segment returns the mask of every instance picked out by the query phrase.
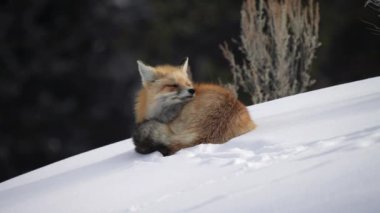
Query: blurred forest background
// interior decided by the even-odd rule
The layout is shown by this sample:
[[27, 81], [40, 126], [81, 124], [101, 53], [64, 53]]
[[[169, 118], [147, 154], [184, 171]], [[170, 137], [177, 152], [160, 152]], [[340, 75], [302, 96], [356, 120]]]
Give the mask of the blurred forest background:
[[[230, 0], [197, 0], [179, 1], [157, 0], [66, 0], [62, 1], [44, 0], [5, 0], [0, 2], [0, 181], [4, 180], [70, 156], [95, 148], [125, 139], [130, 137], [134, 121], [132, 107], [135, 94], [140, 84], [136, 62], [138, 58], [151, 65], [163, 63], [180, 64], [187, 55], [190, 59], [194, 79], [198, 81], [217, 82], [219, 78], [226, 82], [232, 81], [228, 63], [223, 57], [219, 44], [232, 39], [238, 39], [240, 31], [240, 10], [242, 1]], [[380, 35], [369, 22], [380, 26], [380, 18], [377, 12], [368, 7], [364, 7], [365, 0], [333, 0], [320, 2], [320, 40], [322, 45], [318, 50], [312, 68], [312, 75], [317, 81], [313, 89], [320, 88], [380, 75]]]

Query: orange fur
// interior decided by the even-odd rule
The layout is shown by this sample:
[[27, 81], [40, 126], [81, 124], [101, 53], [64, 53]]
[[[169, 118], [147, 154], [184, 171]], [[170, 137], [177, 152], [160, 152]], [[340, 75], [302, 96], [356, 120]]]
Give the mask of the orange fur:
[[[198, 84], [194, 86], [196, 92], [192, 100], [185, 104], [183, 108], [175, 119], [166, 124], [162, 124], [162, 126], [157, 126], [157, 136], [170, 148], [173, 153], [183, 148], [193, 146], [202, 143], [224, 143], [232, 138], [243, 134], [254, 129], [255, 125], [251, 119], [246, 107], [237, 99], [231, 91], [222, 87], [211, 84]], [[147, 113], [148, 109], [155, 101], [154, 96], [158, 89], [153, 84], [159, 87], [170, 82], [174, 82], [177, 84], [191, 86], [191, 82], [187, 76], [177, 67], [167, 65], [155, 67], [155, 71], [159, 77], [158, 82], [148, 83], [140, 90], [136, 99], [135, 111], [136, 119], [136, 123], [138, 124], [147, 119]]]

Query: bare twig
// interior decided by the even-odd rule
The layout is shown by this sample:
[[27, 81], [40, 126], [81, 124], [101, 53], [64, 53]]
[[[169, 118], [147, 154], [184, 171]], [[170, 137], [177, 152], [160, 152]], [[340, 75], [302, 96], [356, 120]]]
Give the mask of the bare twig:
[[[380, 0], [367, 0], [367, 1], [364, 6], [364, 7], [368, 7], [375, 11], [379, 13], [378, 17], [380, 17]], [[380, 35], [380, 27], [375, 24], [365, 21], [363, 22], [369, 25], [369, 29], [376, 35]]]

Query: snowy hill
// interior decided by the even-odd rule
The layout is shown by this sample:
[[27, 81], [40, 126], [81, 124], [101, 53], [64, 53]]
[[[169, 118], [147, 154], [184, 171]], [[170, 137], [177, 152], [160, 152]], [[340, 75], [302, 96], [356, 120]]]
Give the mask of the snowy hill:
[[274, 212], [306, 212], [310, 213], [331, 212], [380, 212], [380, 77], [370, 79], [328, 88], [281, 99], [249, 107], [249, 111], [258, 125], [258, 129], [221, 145], [206, 144], [183, 150], [170, 157], [163, 157], [158, 153], [143, 156], [135, 153], [130, 140], [122, 141], [69, 158], [7, 181], [0, 184], [0, 212], [257, 212], [261, 213]]

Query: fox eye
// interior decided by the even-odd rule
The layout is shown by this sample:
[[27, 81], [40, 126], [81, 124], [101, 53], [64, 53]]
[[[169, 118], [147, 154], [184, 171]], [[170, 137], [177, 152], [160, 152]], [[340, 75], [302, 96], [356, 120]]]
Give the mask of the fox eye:
[[165, 86], [168, 86], [166, 87], [173, 88], [174, 89], [179, 87], [179, 85], [177, 84], [170, 84]]

